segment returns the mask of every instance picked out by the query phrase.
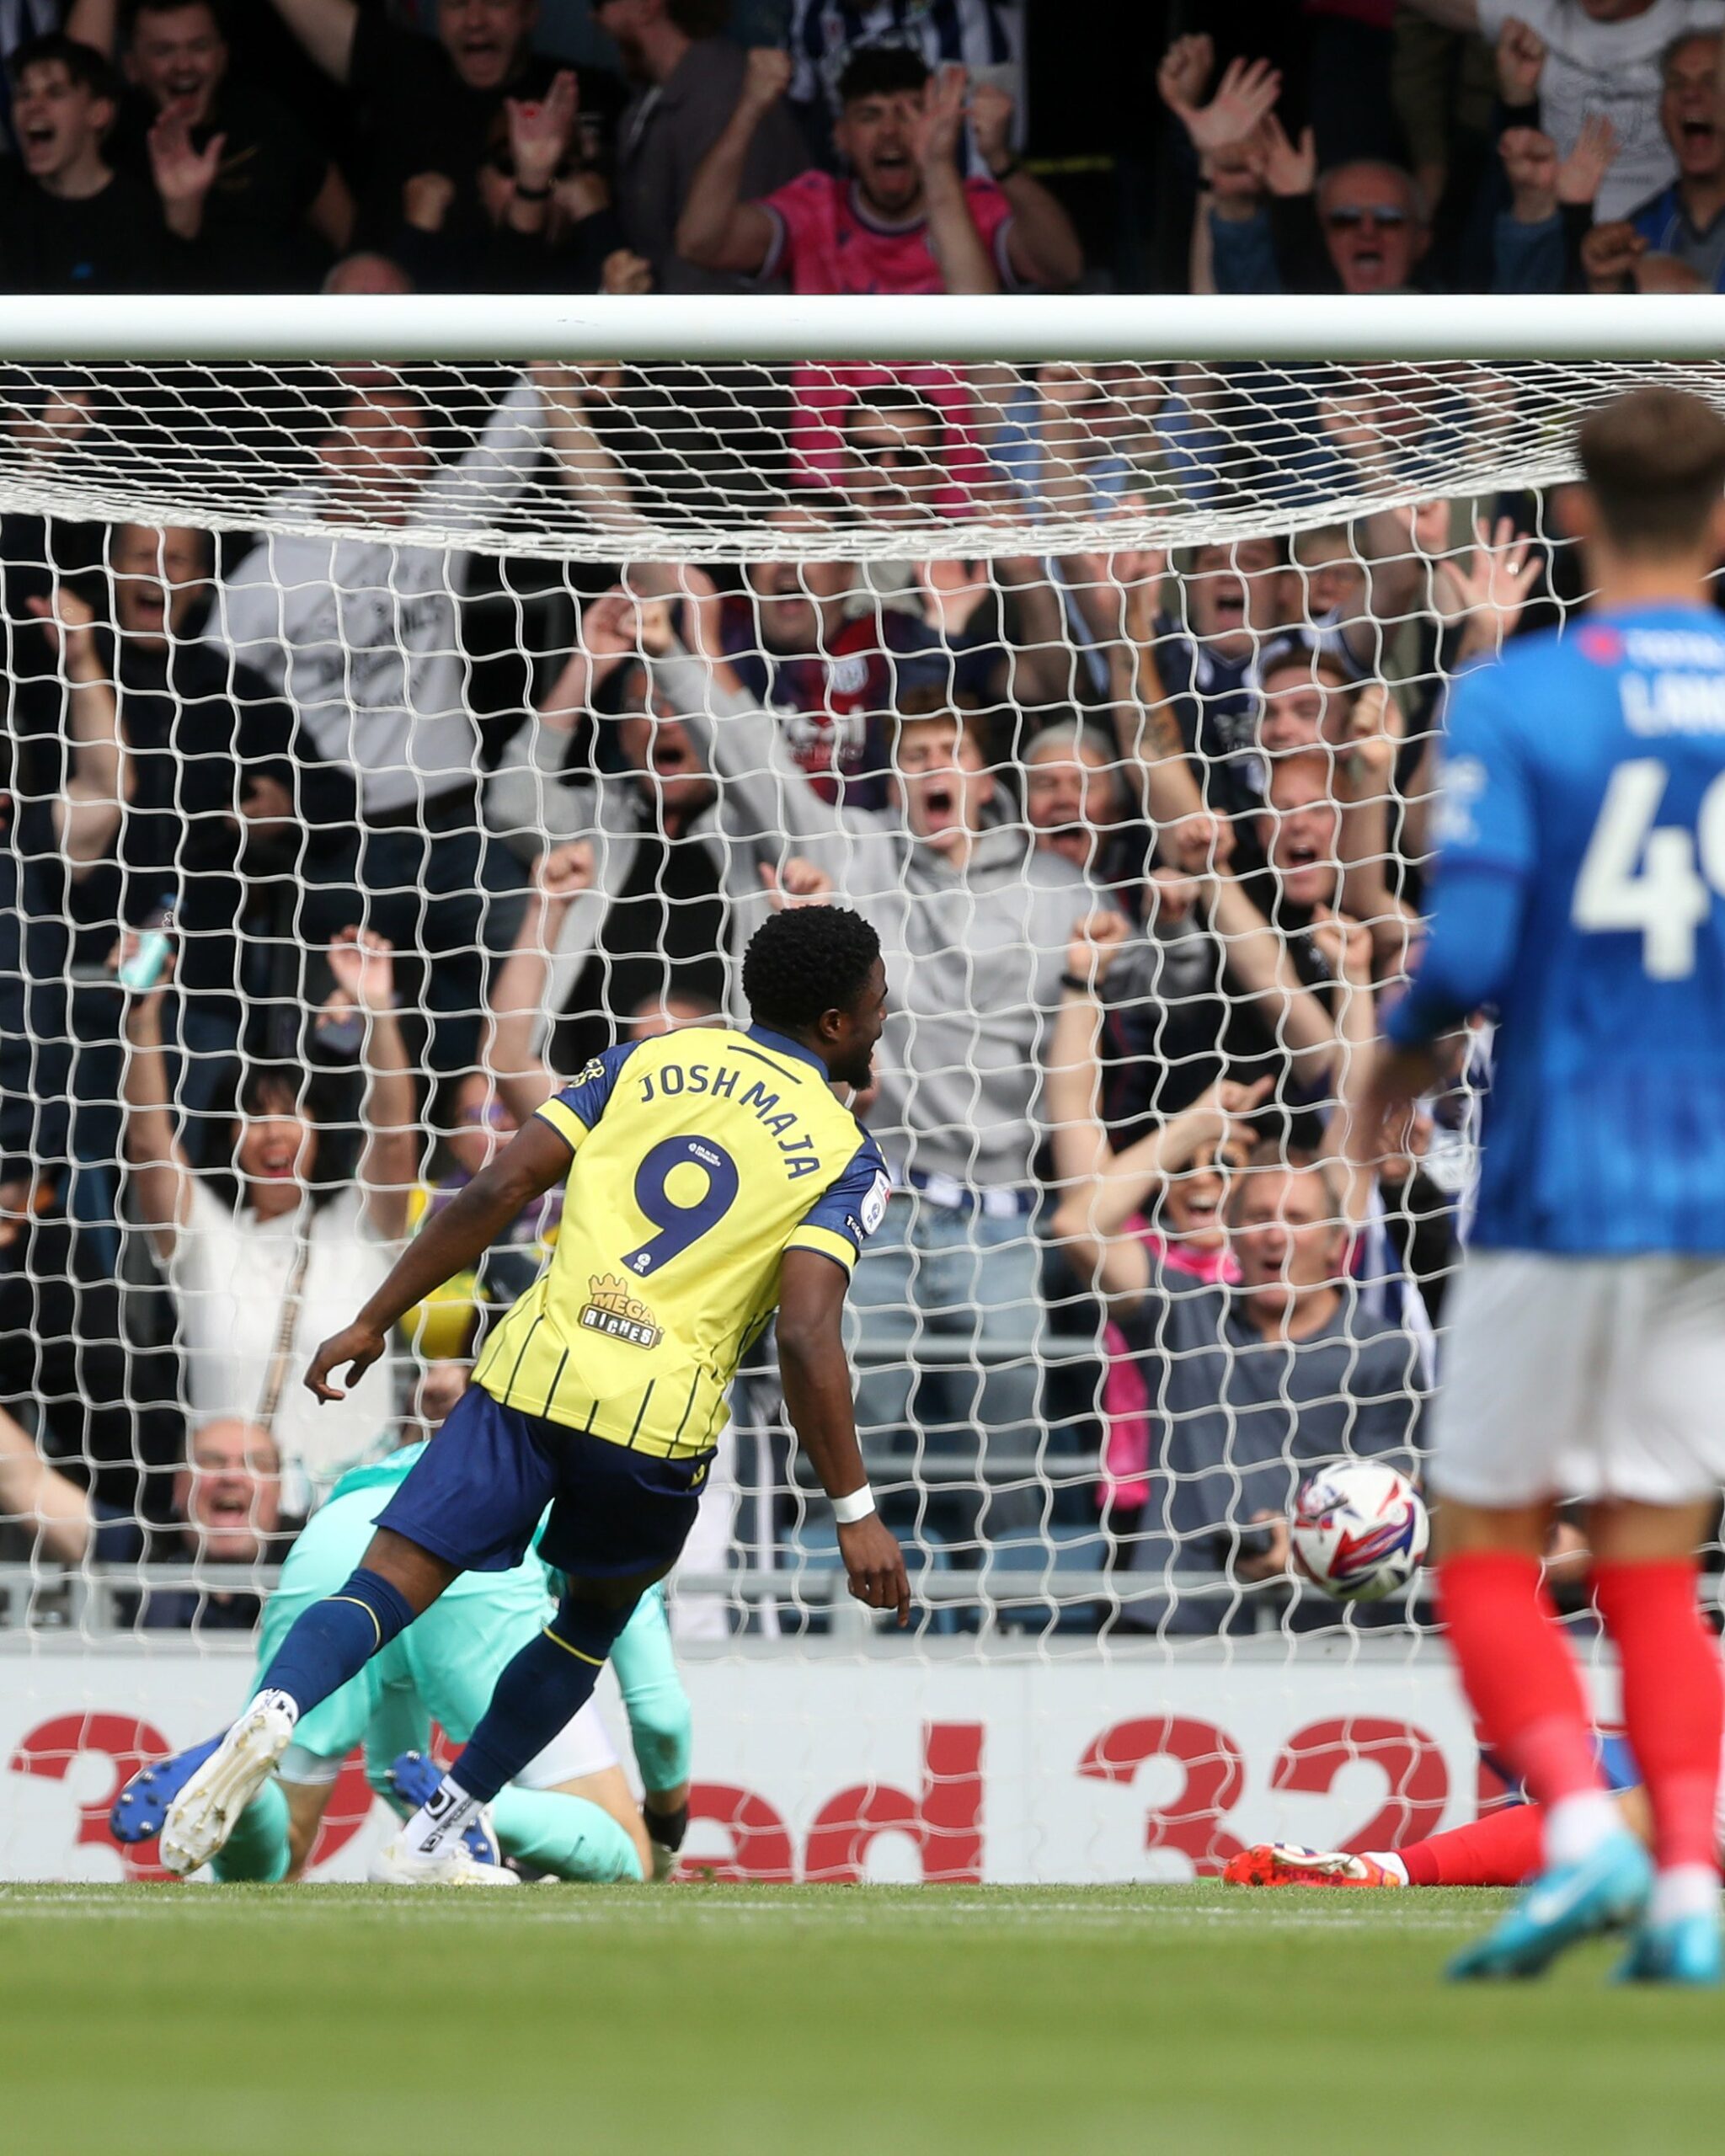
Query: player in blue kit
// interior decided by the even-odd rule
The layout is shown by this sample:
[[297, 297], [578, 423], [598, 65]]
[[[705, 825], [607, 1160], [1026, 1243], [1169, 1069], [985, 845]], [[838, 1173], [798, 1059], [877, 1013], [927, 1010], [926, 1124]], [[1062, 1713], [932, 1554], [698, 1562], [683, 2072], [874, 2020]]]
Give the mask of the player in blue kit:
[[517, 1565], [549, 1506], [537, 1550], [566, 1582], [555, 1617], [508, 1666], [461, 1758], [381, 1859], [387, 1875], [404, 1883], [489, 1883], [462, 1844], [466, 1825], [582, 1706], [640, 1594], [670, 1570], [691, 1529], [739, 1359], [778, 1310], [778, 1357], [788, 1413], [830, 1498], [852, 1594], [908, 1622], [909, 1592], [901, 1552], [873, 1508], [857, 1439], [841, 1312], [852, 1263], [884, 1213], [889, 1182], [879, 1152], [832, 1089], [866, 1086], [887, 1007], [884, 971], [875, 932], [854, 912], [824, 905], [777, 912], [750, 939], [742, 984], [755, 1022], [748, 1030], [696, 1028], [606, 1050], [549, 1102], [412, 1243], [353, 1324], [318, 1348], [306, 1381], [322, 1397], [338, 1397], [331, 1374], [364, 1373], [405, 1310], [473, 1262], [528, 1203], [567, 1177], [562, 1229], [549, 1267], [491, 1337], [471, 1386], [383, 1511], [361, 1563], [342, 1588], [297, 1619], [244, 1713], [169, 1808], [160, 1840], [163, 1864], [184, 1875], [211, 1858], [292, 1739], [296, 1721], [402, 1632], [462, 1572]]
[[[1724, 1710], [1718, 1655], [1696, 1609], [1696, 1555], [1725, 1477], [1725, 626], [1709, 598], [1725, 543], [1725, 420], [1695, 396], [1648, 388], [1599, 409], [1580, 429], [1582, 531], [1594, 606], [1567, 634], [1530, 637], [1457, 684], [1447, 723], [1432, 931], [1409, 992], [1388, 1017], [1388, 1038], [1353, 1102], [1351, 1150], [1369, 1154], [1386, 1114], [1423, 1089], [1440, 1037], [1482, 1006], [1498, 1014], [1477, 1219], [1455, 1308], [1430, 1472], [1441, 1507], [1439, 1589], [1451, 1646], [1484, 1737], [1545, 1811], [1544, 1869], [1515, 1911], [1451, 1967], [1458, 1977], [1535, 1975], [1574, 1939], [1633, 1925], [1626, 1979], [1716, 1984], [1722, 1972], [1715, 1806]], [[1582, 1685], [1542, 1585], [1540, 1558], [1555, 1499], [1587, 1499], [1594, 1595], [1621, 1664], [1624, 1721], [1652, 1803], [1655, 1873], [1601, 1782]]]

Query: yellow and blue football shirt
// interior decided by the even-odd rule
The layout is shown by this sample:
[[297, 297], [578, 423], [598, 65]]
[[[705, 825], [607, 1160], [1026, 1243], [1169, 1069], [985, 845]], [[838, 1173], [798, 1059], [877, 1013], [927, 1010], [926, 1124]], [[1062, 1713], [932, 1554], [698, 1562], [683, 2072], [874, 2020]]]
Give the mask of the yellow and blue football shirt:
[[558, 1241], [548, 1269], [493, 1333], [475, 1369], [476, 1382], [508, 1407], [668, 1457], [705, 1452], [724, 1426], [727, 1390], [744, 1351], [766, 1326], [778, 1300], [781, 1259], [788, 1248], [814, 1250], [848, 1271], [884, 1214], [889, 1182], [879, 1150], [832, 1094], [820, 1060], [786, 1037], [757, 1026], [748, 1030], [692, 1028], [606, 1050], [537, 1112], [574, 1150]]

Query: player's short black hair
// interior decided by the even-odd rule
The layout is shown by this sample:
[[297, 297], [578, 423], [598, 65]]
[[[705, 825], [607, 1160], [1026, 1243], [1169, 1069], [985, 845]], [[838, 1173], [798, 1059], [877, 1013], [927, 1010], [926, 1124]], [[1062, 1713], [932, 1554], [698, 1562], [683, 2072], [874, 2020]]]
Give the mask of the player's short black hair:
[[793, 1035], [812, 1030], [826, 1011], [850, 1008], [863, 993], [881, 951], [877, 932], [861, 915], [846, 908], [827, 905], [787, 908], [771, 915], [750, 939], [743, 960], [742, 982], [745, 995], [756, 1021]]
[[57, 63], [65, 68], [69, 82], [85, 89], [94, 98], [117, 104], [120, 93], [119, 77], [102, 51], [58, 32], [48, 32], [27, 40], [15, 48], [6, 63], [8, 76], [14, 88], [20, 87], [24, 75], [31, 67]]
[[920, 51], [910, 46], [894, 43], [870, 43], [854, 47], [837, 81], [836, 90], [841, 106], [862, 99], [921, 92], [932, 72]]

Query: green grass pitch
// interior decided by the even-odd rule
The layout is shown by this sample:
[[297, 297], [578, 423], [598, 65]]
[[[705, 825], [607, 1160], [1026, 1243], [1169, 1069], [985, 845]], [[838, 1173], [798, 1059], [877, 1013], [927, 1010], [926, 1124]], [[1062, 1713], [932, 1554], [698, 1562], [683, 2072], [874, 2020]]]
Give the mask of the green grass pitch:
[[536, 1888], [491, 1897], [333, 1887], [275, 1889], [0, 1887], [0, 2143], [11, 2156], [534, 2156], [552, 2149], [577, 2156], [983, 2156], [1384, 2151], [1407, 2156], [1717, 2149], [1725, 2084], [1725, 2002], [1714, 1996], [1606, 1990], [1613, 1949], [1584, 1951], [1538, 1986], [1455, 1989], [1437, 1981], [1445, 1956], [1489, 1920], [1500, 1897], [1480, 1893], [1254, 1894], [1214, 1886], [1100, 1889]]

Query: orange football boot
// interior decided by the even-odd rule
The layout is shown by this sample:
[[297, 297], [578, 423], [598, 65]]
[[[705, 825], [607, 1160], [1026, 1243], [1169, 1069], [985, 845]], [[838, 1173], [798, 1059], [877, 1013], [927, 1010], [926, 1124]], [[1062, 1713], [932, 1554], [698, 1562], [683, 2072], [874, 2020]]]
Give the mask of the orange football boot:
[[1259, 1887], [1323, 1887], [1380, 1888], [1399, 1886], [1403, 1882], [1370, 1857], [1339, 1851], [1322, 1851], [1291, 1844], [1257, 1844], [1229, 1860], [1221, 1876], [1227, 1882]]

